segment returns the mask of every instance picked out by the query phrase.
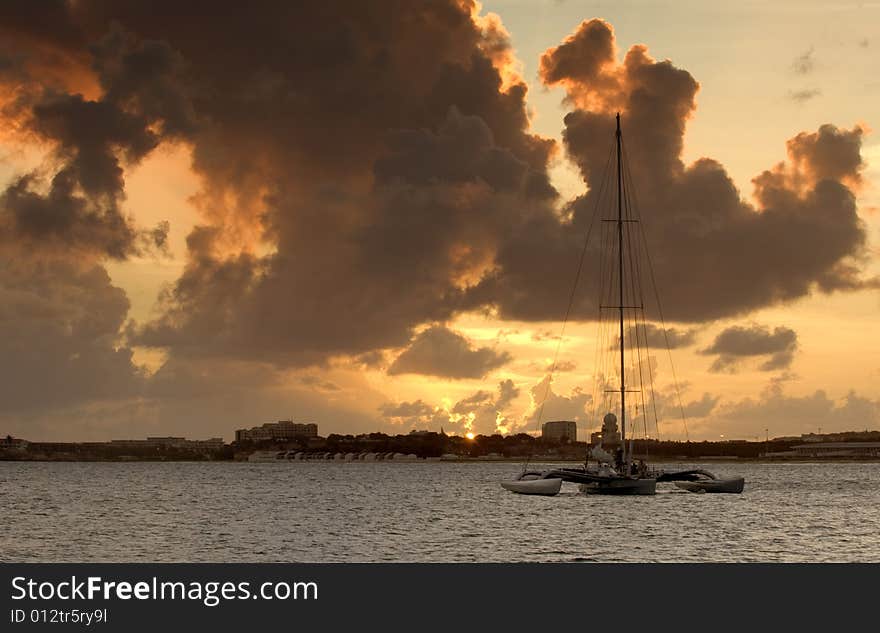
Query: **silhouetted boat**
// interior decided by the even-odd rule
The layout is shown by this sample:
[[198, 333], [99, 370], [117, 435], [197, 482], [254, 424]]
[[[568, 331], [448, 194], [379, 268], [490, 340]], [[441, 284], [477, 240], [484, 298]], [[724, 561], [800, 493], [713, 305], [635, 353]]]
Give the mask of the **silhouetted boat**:
[[744, 477], [737, 477], [720, 479], [711, 472], [701, 469], [663, 474], [657, 479], [661, 481], [673, 481], [676, 487], [695, 493], [727, 493], [738, 494], [743, 492], [744, 486]]
[[546, 473], [530, 473], [523, 474], [516, 480], [502, 482], [502, 486], [506, 489], [520, 494], [533, 495], [553, 496], [559, 493], [563, 480], [558, 477], [546, 476]]
[[[624, 184], [624, 162], [619, 112], [616, 118], [615, 146], [616, 150], [616, 217], [601, 220], [616, 223], [616, 236], [608, 235], [609, 257], [616, 251], [616, 260], [607, 268], [611, 273], [606, 297], [604, 280], [600, 285], [600, 328], [602, 310], [615, 310], [619, 360], [619, 388], [610, 391], [619, 397], [620, 427], [619, 447], [612, 456], [600, 443], [594, 453], [597, 462], [594, 467], [589, 464], [590, 448], [582, 467], [527, 471], [527, 462], [519, 476], [515, 480], [502, 482], [504, 488], [516, 493], [553, 495], [558, 492], [563, 481], [578, 484], [581, 493], [611, 495], [655, 495], [658, 481], [676, 482], [686, 490], [709, 492], [743, 492], [743, 478], [722, 480], [707, 471], [695, 470], [676, 473], [664, 473], [651, 469], [642, 461], [634, 462], [632, 440], [627, 446], [627, 417], [626, 400], [628, 391], [641, 393], [647, 435], [647, 414], [645, 410], [642, 345], [647, 360], [647, 339], [638, 254], [633, 255], [631, 231], [625, 234], [624, 226], [641, 221], [634, 215], [629, 183]], [[638, 376], [639, 390], [627, 390], [625, 314], [630, 310], [630, 343], [637, 351], [634, 375]], [[571, 310], [592, 227], [590, 223], [563, 325], [563, 332]], [[596, 211], [601, 207], [602, 189], [596, 193]], [[654, 402], [653, 374], [649, 367], [651, 397]], [[609, 412], [604, 421], [613, 420], [616, 429], [616, 417]], [[625, 261], [629, 262], [630, 274], [627, 280]], [[658, 292], [657, 307], [662, 319]], [[538, 416], [539, 422], [543, 409], [543, 401]], [[626, 245], [630, 251], [625, 255]]]

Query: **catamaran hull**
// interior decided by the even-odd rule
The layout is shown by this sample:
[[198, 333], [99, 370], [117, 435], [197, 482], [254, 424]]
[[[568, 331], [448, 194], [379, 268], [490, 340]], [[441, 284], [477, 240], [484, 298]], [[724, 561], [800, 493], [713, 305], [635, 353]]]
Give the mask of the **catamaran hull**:
[[739, 477], [728, 479], [716, 479], [705, 481], [701, 480], [695, 481], [676, 481], [675, 485], [679, 488], [692, 492], [701, 493], [723, 493], [738, 494], [743, 492], [744, 486], [744, 478]]
[[562, 480], [557, 478], [547, 478], [543, 479], [537, 479], [506, 481], [501, 482], [502, 487], [508, 490], [519, 494], [553, 496], [559, 493], [561, 488]]
[[656, 494], [656, 479], [645, 478], [639, 479], [619, 478], [621, 479], [610, 479], [606, 481], [595, 481], [581, 484], [579, 488], [582, 493], [587, 494], [618, 495], [652, 495]]

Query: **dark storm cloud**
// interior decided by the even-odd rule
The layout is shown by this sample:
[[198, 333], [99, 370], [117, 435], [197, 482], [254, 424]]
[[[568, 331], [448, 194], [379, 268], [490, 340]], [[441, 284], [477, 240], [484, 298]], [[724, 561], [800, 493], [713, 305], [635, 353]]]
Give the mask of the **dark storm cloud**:
[[[860, 153], [863, 131], [859, 126], [849, 131], [839, 129], [832, 125], [824, 124], [814, 133], [802, 132], [787, 142], [788, 154], [793, 167], [787, 172], [784, 165], [778, 166], [771, 177], [766, 171], [761, 175], [756, 192], [762, 195], [779, 190], [789, 189], [794, 193], [815, 183], [826, 181], [832, 181], [858, 185], [861, 181], [860, 171], [865, 165]], [[768, 198], [762, 202], [768, 205], [776, 201], [774, 198]]]
[[700, 352], [701, 354], [718, 356], [711, 366], [710, 371], [735, 371], [739, 362], [744, 358], [764, 356], [768, 358], [759, 367], [766, 371], [789, 368], [797, 347], [797, 332], [784, 326], [777, 327], [772, 331], [764, 326], [752, 325], [747, 327], [739, 326], [732, 326], [719, 333], [711, 345]]
[[[635, 342], [637, 335], [642, 346], [646, 341], [650, 349], [673, 349], [689, 347], [696, 343], [697, 331], [696, 327], [685, 329], [673, 327], [662, 327], [652, 323], [646, 323], [638, 328], [638, 334], [634, 328], [630, 328], [627, 341]], [[617, 349], [619, 345], [619, 337], [616, 337], [615, 342], [611, 349]]]
[[163, 139], [186, 138], [194, 134], [198, 125], [193, 103], [192, 78], [187, 76], [187, 68], [182, 56], [166, 42], [154, 40], [142, 40], [132, 33], [126, 31], [117, 23], [112, 23], [106, 36], [90, 47], [94, 59], [93, 66], [100, 84], [104, 91], [103, 101], [121, 105], [128, 113], [133, 113], [156, 124], [157, 132]]
[[[234, 4], [81, 0], [50, 5], [45, 23], [23, 6], [21, 16], [0, 25], [17, 49], [15, 82], [23, 83], [15, 115], [35, 137], [51, 146], [59, 169], [44, 183], [35, 174], [14, 182], [4, 199], [3, 223], [35, 245], [74, 242], [93, 259], [129, 257], [147, 237], [124, 215], [124, 172], [164, 141], [181, 142], [192, 148], [192, 166], [203, 186], [193, 199], [203, 218], [187, 239], [188, 261], [182, 276], [163, 294], [157, 319], [129, 330], [132, 343], [168, 349], [173, 359], [229, 358], [289, 365], [320, 364], [339, 354], [382, 363], [375, 350], [405, 347], [423, 324], [444, 322], [465, 310], [485, 310], [504, 318], [554, 320], [563, 315], [570, 282], [611, 139], [614, 112], [620, 108], [640, 199], [653, 201], [645, 222], [668, 318], [700, 322], [802, 297], [816, 287], [825, 291], [861, 288], [859, 261], [866, 236], [856, 213], [853, 189], [859, 183], [861, 130], [827, 127], [789, 142], [789, 159], [756, 178], [757, 208], [743, 201], [721, 164], [706, 158], [686, 167], [681, 160], [684, 131], [698, 85], [690, 74], [636, 46], [618, 64], [611, 27], [595, 19], [542, 58], [544, 83], [564, 86], [575, 110], [566, 117], [565, 147], [585, 177], [590, 193], [561, 208], [546, 173], [555, 144], [530, 132], [525, 83], [513, 73], [510, 43], [498, 20], [475, 18], [471, 2], [256, 2], [245, 10]], [[477, 376], [506, 361], [502, 353], [462, 346], [454, 334], [445, 338], [464, 368], [440, 354], [422, 356], [430, 370]], [[588, 297], [575, 304], [573, 319], [594, 319], [596, 305]], [[69, 79], [33, 70], [65, 67], [71, 70]], [[395, 374], [412, 359], [412, 348], [395, 362]], [[162, 228], [145, 235], [164, 244]], [[76, 92], [67, 85], [80, 79], [86, 87]]]
[[101, 266], [50, 255], [35, 257], [24, 250], [5, 248], [0, 254], [0, 362], [0, 396], [5, 414], [57, 408], [89, 400], [133, 397], [142, 390], [145, 378], [132, 362], [132, 350], [119, 341], [119, 332], [129, 309], [129, 302], [122, 290], [113, 286], [107, 273]]
[[134, 255], [166, 251], [169, 224], [165, 221], [150, 229], [140, 229], [124, 211], [124, 168], [140, 163], [159, 143], [161, 130], [153, 130], [157, 115], [134, 108], [128, 99], [109, 90], [99, 98], [88, 98], [77, 92], [66, 92], [67, 85], [82, 80], [91, 59], [98, 70], [104, 62], [91, 58], [78, 27], [69, 22], [70, 3], [43, 3], [36, 16], [33, 3], [5, 3], [3, 10], [10, 13], [0, 27], [4, 36], [0, 51], [7, 59], [0, 81], [8, 91], [2, 114], [15, 139], [40, 144], [49, 152], [45, 167], [13, 178], [0, 196], [0, 277], [2, 352], [0, 390], [6, 413], [49, 411], [93, 402], [140, 397], [147, 385], [148, 379], [136, 363], [122, 332], [130, 304], [123, 290], [113, 286], [103, 263], [108, 259], [124, 260]]
[[499, 352], [489, 347], [474, 348], [464, 336], [443, 326], [433, 326], [415, 337], [410, 344], [394, 361], [387, 371], [390, 375], [413, 373], [456, 379], [471, 378], [482, 378], [489, 372], [511, 361], [511, 356], [505, 352]]
[[[457, 310], [497, 306], [503, 317], [556, 319], [563, 311], [565, 275], [575, 261], [591, 197], [573, 202], [571, 224], [559, 221], [545, 167], [553, 144], [528, 133], [524, 83], [504, 85], [510, 45], [496, 23], [484, 29], [471, 17], [471, 6], [448, 3], [356, 5], [341, 14], [320, 4], [270, 5], [246, 15], [220, 6], [210, 24], [199, 24], [200, 38], [191, 38], [195, 13], [172, 3], [145, 11], [139, 3], [84, 2], [71, 11], [76, 30], [95, 38], [91, 48], [107, 100], [124, 105], [126, 113], [154, 122], [157, 133], [187, 138], [194, 146], [194, 167], [206, 184], [197, 200], [207, 222], [190, 239], [190, 264], [178, 283], [164, 298], [164, 315], [140, 331], [139, 342], [173, 348], [179, 353], [279, 359], [286, 363], [309, 363], [333, 354], [359, 353], [403, 344], [417, 324], [450, 318]], [[697, 84], [687, 72], [648, 58], [645, 47], [634, 47], [619, 66], [609, 25], [594, 19], [541, 60], [544, 82], [564, 84], [576, 109], [566, 120], [566, 145], [593, 189], [610, 135], [610, 111], [623, 107], [636, 175], [654, 175], [639, 185], [658, 202], [656, 213], [664, 222], [658, 276], [672, 310], [685, 320], [713, 318], [804, 295], [818, 282], [824, 290], [859, 284], [853, 268], [840, 260], [856, 252], [865, 238], [845, 190], [811, 201], [811, 191], [801, 191], [787, 215], [756, 213], [742, 201], [721, 166], [707, 159], [686, 168], [679, 162], [685, 123], [692, 110]], [[772, 251], [753, 258], [744, 272], [740, 244], [801, 243], [814, 239], [819, 218], [802, 217], [805, 205], [818, 216], [837, 212], [838, 238], [776, 265]], [[259, 242], [274, 245], [272, 256], [253, 256]], [[589, 300], [576, 306], [578, 318], [592, 318]], [[405, 37], [390, 37], [392, 24], [408, 24]], [[696, 280], [680, 274], [703, 272]]]
[[310, 364], [336, 354], [357, 354], [405, 344], [416, 325], [447, 319], [462, 306], [462, 294], [492, 265], [495, 248], [508, 226], [529, 214], [553, 216], [554, 191], [545, 171], [554, 143], [529, 133], [525, 84], [511, 72], [512, 50], [498, 19], [473, 18], [471, 2], [438, 1], [425, 3], [391, 2], [339, 5], [262, 3], [246, 11], [224, 5], [210, 7], [211, 21], [205, 22], [196, 8], [169, 2], [149, 7], [135, 2], [82, 2], [71, 9], [72, 21], [99, 44], [92, 45], [107, 98], [152, 121], [157, 134], [185, 138], [193, 146], [193, 166], [205, 186], [194, 199], [205, 220], [189, 241], [189, 265], [178, 283], [163, 297], [163, 316], [138, 331], [138, 342], [171, 348], [177, 354], [267, 359], [286, 364]]
[[0, 65], [0, 75], [5, 79], [34, 77], [44, 85], [53, 88], [68, 88], [82, 90], [81, 84], [90, 65], [86, 36], [71, 18], [71, 3], [66, 0], [47, 0], [40, 2], [32, 2], [28, 0], [8, 0], [0, 4], [0, 56], [6, 63]]
[[120, 195], [123, 188], [122, 171], [115, 150], [119, 150], [129, 162], [137, 162], [158, 145], [158, 137], [149, 130], [145, 119], [123, 111], [112, 103], [104, 100], [90, 101], [79, 95], [57, 95], [49, 94], [32, 106], [31, 129], [44, 139], [58, 143], [57, 154], [66, 161], [65, 169], [77, 180], [86, 196], [113, 199]]
[[[568, 154], [578, 166], [590, 191], [570, 205], [571, 221], [561, 223], [545, 216], [531, 216], [511, 229], [497, 251], [494, 268], [468, 294], [474, 304], [493, 304], [502, 318], [525, 319], [561, 318], [572, 279], [580, 254], [583, 237], [595, 209], [613, 139], [615, 112], [621, 112], [625, 148], [652, 264], [667, 320], [696, 322], [745, 313], [761, 307], [804, 297], [813, 292], [865, 288], [875, 284], [862, 278], [866, 239], [865, 228], [857, 213], [855, 194], [863, 164], [860, 152], [863, 131], [859, 126], [848, 130], [825, 124], [815, 133], [802, 133], [787, 143], [788, 159], [754, 179], [756, 206], [745, 201], [722, 165], [707, 157], [688, 165], [681, 160], [686, 123], [694, 112], [698, 83], [690, 74], [667, 61], [653, 61], [642, 44], [631, 47], [620, 64], [616, 60], [612, 28], [600, 19], [586, 22], [559, 47], [546, 51], [541, 61], [542, 78], [547, 85], [563, 87], [574, 110], [565, 117], [564, 141]], [[587, 253], [587, 270], [572, 311], [576, 319], [597, 318], [595, 282], [597, 255], [592, 247]], [[642, 258], [645, 305], [655, 318], [658, 313], [649, 284], [647, 262]]]
[[[146, 374], [134, 361], [134, 353], [122, 333], [130, 305], [124, 291], [113, 285], [107, 271], [87, 249], [72, 251], [52, 247], [35, 251], [27, 241], [0, 243], [0, 399], [3, 403], [3, 420], [19, 429], [21, 420], [52, 411], [59, 412], [85, 403], [136, 399], [143, 393], [148, 381]], [[63, 429], [58, 429], [60, 435], [68, 436]], [[58, 437], [50, 433], [42, 437]]]
[[81, 32], [71, 20], [70, 3], [66, 0], [44, 0], [38, 4], [27, 0], [7, 0], [0, 5], [0, 21], [4, 34], [21, 42], [29, 41], [33, 42], [44, 41], [58, 46], [73, 49], [84, 44]]
[[463, 116], [454, 105], [436, 133], [426, 130], [402, 130], [389, 133], [388, 154], [377, 160], [374, 170], [378, 182], [403, 182], [414, 185], [426, 186], [432, 183], [487, 183], [494, 191], [508, 191], [529, 196], [554, 197], [555, 192], [549, 183], [546, 172], [532, 170], [527, 163], [508, 150], [496, 146], [490, 127], [479, 116]]
[[667, 346], [672, 349], [688, 347], [694, 344], [696, 340], [697, 331], [695, 328], [687, 329], [681, 329], [673, 327], [664, 328], [648, 322], [645, 327], [648, 342], [654, 349]]
[[[15, 178], [3, 194], [0, 203], [0, 221], [6, 239], [23, 240], [38, 248], [68, 249], [121, 259], [146, 249], [165, 247], [167, 228], [164, 224], [147, 231], [137, 229], [123, 211], [124, 193], [123, 167], [137, 164], [159, 144], [161, 136], [150, 127], [156, 120], [153, 113], [146, 114], [130, 107], [127, 95], [114, 93], [106, 83], [107, 93], [98, 100], [87, 99], [82, 95], [61, 92], [38, 77], [29, 76], [24, 63], [19, 62], [21, 72], [5, 81], [16, 96], [4, 108], [4, 115], [19, 126], [19, 133], [49, 145], [57, 170], [48, 178], [37, 171]], [[148, 86], [152, 69], [145, 69], [139, 83]], [[96, 60], [95, 69], [103, 70], [105, 60]], [[59, 41], [59, 47], [71, 42]]]
[[[620, 78], [610, 71], [616, 62], [617, 53], [613, 33], [609, 25], [603, 21], [596, 19], [583, 22], [577, 32], [567, 38], [563, 44], [553, 50], [553, 54], [544, 54], [540, 61], [540, 75], [543, 82], [549, 85], [564, 83], [568, 85], [578, 84], [590, 87], [589, 99], [599, 105], [607, 105], [606, 98], [616, 96], [620, 89]], [[582, 92], [576, 96], [569, 92], [568, 98], [571, 102], [588, 95]]]
[[14, 180], [0, 197], [0, 223], [4, 230], [4, 240], [22, 240], [44, 248], [59, 244], [64, 247], [102, 253], [117, 259], [125, 259], [135, 246], [135, 232], [123, 216], [113, 210], [102, 209], [76, 193], [76, 183], [71, 173], [61, 171], [52, 178], [48, 193], [44, 195], [35, 189], [40, 180], [34, 175], [26, 175]]

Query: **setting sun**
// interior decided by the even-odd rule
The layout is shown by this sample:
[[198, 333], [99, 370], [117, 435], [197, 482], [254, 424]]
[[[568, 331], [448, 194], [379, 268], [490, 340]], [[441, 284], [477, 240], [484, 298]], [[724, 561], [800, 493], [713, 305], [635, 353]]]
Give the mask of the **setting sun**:
[[465, 435], [465, 436], [468, 440], [472, 440], [475, 438], [475, 434], [472, 432], [467, 432]]

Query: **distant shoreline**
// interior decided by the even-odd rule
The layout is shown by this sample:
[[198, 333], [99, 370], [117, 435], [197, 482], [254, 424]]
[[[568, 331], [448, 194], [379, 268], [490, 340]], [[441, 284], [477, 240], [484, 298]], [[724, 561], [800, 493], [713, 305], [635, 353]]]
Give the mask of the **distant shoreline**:
[[[495, 458], [489, 459], [471, 458], [445, 459], [433, 458], [420, 458], [416, 460], [398, 461], [390, 460], [350, 461], [328, 460], [286, 460], [266, 461], [191, 459], [97, 458], [91, 459], [60, 458], [0, 458], [0, 462], [13, 463], [164, 463], [257, 464], [283, 463], [288, 465], [309, 464], [383, 464], [407, 465], [412, 464], [468, 464], [511, 463], [522, 464], [525, 460], [521, 458]], [[750, 458], [728, 457], [683, 457], [679, 458], [667, 457], [649, 458], [645, 460], [648, 464], [681, 463], [766, 463], [780, 464], [793, 463], [816, 464], [866, 463], [880, 463], [880, 458], [874, 457], [859, 458], [849, 457], [807, 458]], [[576, 459], [533, 457], [527, 461], [534, 464], [560, 463], [575, 464], [583, 463], [584, 459]]]

